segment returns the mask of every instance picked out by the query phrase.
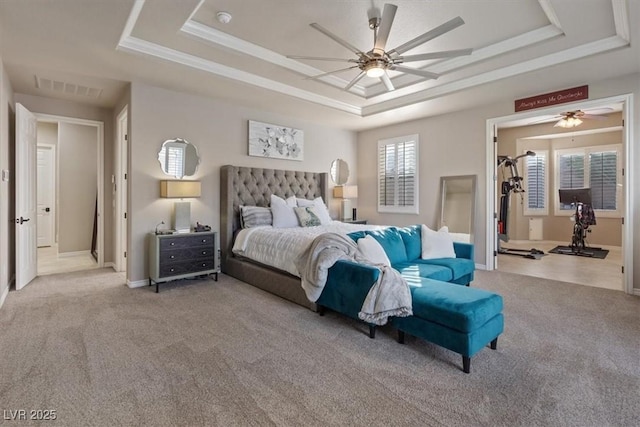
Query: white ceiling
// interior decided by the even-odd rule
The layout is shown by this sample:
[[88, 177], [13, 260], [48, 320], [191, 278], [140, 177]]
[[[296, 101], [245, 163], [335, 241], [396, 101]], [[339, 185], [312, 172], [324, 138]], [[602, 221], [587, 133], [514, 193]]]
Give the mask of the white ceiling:
[[[315, 80], [304, 78], [346, 67], [347, 63], [288, 59], [286, 55], [356, 58], [354, 54], [308, 25], [314, 21], [364, 51], [372, 49], [373, 35], [368, 26], [368, 12], [382, 8], [385, 1], [371, 0], [62, 0], [50, 1], [0, 0], [0, 52], [15, 92], [73, 100], [106, 107], [113, 106], [127, 81], [139, 81], [169, 89], [199, 94], [347, 129], [360, 130], [498, 101], [511, 100], [640, 72], [640, 49], [630, 47], [638, 42], [639, 32], [634, 22], [640, 22], [640, 0], [394, 0], [398, 8], [387, 46], [393, 48], [455, 17], [463, 17], [465, 24], [406, 53], [411, 54], [473, 47], [471, 56], [409, 64], [442, 74], [437, 80], [423, 80], [415, 76], [396, 72], [390, 73], [396, 90], [387, 93], [379, 81], [365, 77], [350, 92], [342, 89], [358, 73], [357, 69]], [[223, 25], [216, 20], [218, 10], [233, 14], [231, 22]], [[44, 81], [52, 85], [35, 84]]]

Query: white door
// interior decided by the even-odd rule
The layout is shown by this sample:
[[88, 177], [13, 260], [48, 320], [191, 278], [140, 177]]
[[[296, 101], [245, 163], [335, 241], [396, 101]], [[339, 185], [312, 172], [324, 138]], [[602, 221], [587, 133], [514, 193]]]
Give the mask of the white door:
[[53, 230], [54, 220], [55, 192], [55, 175], [54, 171], [55, 159], [55, 150], [54, 146], [48, 145], [37, 145], [37, 247], [43, 247], [52, 246], [54, 239], [54, 228]]
[[16, 289], [20, 290], [34, 279], [37, 273], [37, 237], [36, 184], [36, 131], [37, 121], [33, 114], [20, 104], [16, 102], [16, 220]]
[[128, 158], [128, 137], [127, 133], [128, 125], [128, 109], [126, 106], [118, 117], [118, 143], [117, 173], [115, 182], [116, 216], [116, 234], [116, 271], [126, 271], [127, 233], [127, 220], [128, 216], [127, 211], [128, 207], [127, 198]]

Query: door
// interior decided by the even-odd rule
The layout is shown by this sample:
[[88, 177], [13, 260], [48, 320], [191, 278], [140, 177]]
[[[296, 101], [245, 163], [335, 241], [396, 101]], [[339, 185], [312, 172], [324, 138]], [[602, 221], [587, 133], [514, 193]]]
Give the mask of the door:
[[128, 205], [127, 200], [128, 157], [128, 109], [126, 106], [118, 116], [118, 135], [117, 144], [118, 148], [115, 187], [116, 212], [115, 216], [116, 220], [116, 271], [126, 271], [127, 237], [127, 209]]
[[37, 247], [36, 174], [36, 131], [37, 121], [33, 114], [20, 104], [16, 103], [16, 209], [16, 289], [20, 290], [34, 279], [37, 273]]
[[55, 192], [55, 150], [54, 146], [48, 145], [37, 145], [37, 247], [44, 247], [52, 246], [54, 239], [54, 220]]

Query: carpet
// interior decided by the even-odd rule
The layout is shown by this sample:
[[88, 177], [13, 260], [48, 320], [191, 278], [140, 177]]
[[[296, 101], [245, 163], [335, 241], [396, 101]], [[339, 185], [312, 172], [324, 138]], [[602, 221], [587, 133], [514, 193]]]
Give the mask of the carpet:
[[14, 422], [0, 418], [0, 425], [117, 426], [492, 426], [630, 426], [638, 424], [640, 377], [637, 352], [640, 347], [640, 298], [620, 292], [506, 273], [478, 271], [472, 286], [496, 292], [504, 297], [505, 329], [495, 350], [483, 349], [472, 359], [471, 374], [462, 373], [460, 355], [409, 336], [404, 346], [396, 343], [396, 331], [387, 324], [379, 329], [375, 339], [368, 338], [368, 328], [363, 323], [329, 311], [325, 317], [222, 274], [217, 282], [208, 279], [167, 283], [157, 295], [152, 287], [126, 288], [123, 275], [101, 268], [92, 271], [39, 277], [21, 291], [11, 291], [0, 311], [0, 410], [57, 410], [55, 423], [31, 421]]
[[588, 257], [599, 259], [605, 259], [610, 250], [599, 248], [593, 248], [587, 247], [581, 252], [574, 252], [570, 246], [564, 246], [560, 245], [549, 251], [551, 253], [577, 256]]

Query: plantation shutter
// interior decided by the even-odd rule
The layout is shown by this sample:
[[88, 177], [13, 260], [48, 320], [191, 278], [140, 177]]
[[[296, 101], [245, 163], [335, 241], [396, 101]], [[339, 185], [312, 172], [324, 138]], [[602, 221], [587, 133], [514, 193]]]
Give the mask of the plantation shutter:
[[594, 209], [607, 210], [616, 210], [617, 206], [616, 196], [617, 184], [617, 151], [608, 151], [604, 152], [590, 153], [589, 157], [590, 163], [590, 183], [592, 198], [592, 206]]
[[546, 174], [546, 155], [543, 153], [538, 153], [534, 156], [530, 156], [526, 157], [526, 174], [527, 178], [526, 186], [528, 203], [527, 205], [529, 209], [545, 209], [546, 191], [546, 184], [545, 180]]
[[181, 177], [184, 175], [183, 167], [184, 163], [184, 146], [177, 147], [168, 146], [166, 149], [166, 157], [167, 173], [174, 176]]
[[379, 191], [378, 196], [379, 200], [378, 207], [380, 211], [395, 212], [417, 212], [417, 136], [398, 138], [392, 140], [380, 141], [378, 149], [378, 185]]
[[[583, 188], [585, 182], [584, 177], [585, 171], [584, 162], [585, 158], [584, 154], [564, 154], [559, 156], [559, 189], [564, 189]], [[571, 204], [564, 204], [560, 203], [560, 210], [569, 210], [573, 209]]]

